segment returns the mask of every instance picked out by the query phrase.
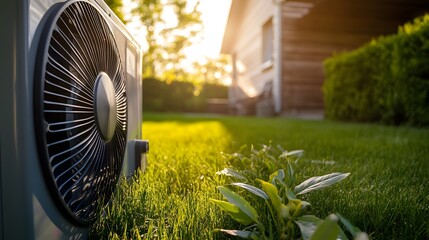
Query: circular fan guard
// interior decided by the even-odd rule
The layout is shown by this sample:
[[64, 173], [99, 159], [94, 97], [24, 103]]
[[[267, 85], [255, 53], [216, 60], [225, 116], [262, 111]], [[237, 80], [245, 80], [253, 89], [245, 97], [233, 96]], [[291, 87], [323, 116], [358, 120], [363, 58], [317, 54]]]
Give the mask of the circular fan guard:
[[51, 14], [43, 31], [38, 54], [35, 78], [35, 104], [36, 126], [41, 162], [47, 176], [51, 192], [58, 198], [61, 208], [78, 223], [87, 224], [95, 218], [99, 202], [105, 203], [109, 200], [118, 180], [121, 170], [125, 151], [127, 130], [126, 92], [124, 82], [124, 74], [118, 49], [113, 35], [103, 17], [92, 4], [82, 1], [71, 1], [57, 7], [58, 10]]

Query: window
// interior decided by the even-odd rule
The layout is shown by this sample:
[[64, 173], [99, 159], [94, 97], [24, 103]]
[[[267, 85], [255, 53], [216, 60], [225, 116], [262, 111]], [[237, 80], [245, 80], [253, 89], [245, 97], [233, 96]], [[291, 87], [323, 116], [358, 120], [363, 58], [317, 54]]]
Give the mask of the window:
[[262, 32], [263, 36], [262, 43], [262, 63], [271, 62], [273, 59], [273, 27], [272, 18], [270, 18], [263, 26]]

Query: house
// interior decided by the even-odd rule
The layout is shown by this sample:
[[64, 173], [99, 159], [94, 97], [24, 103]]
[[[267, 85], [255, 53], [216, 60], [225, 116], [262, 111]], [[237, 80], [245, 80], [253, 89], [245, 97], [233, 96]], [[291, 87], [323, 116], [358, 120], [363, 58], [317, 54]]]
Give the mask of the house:
[[324, 80], [323, 61], [334, 53], [356, 48], [377, 36], [395, 33], [399, 25], [425, 13], [429, 10], [429, 1], [424, 0], [269, 0], [233, 0], [222, 45], [221, 52], [232, 56], [232, 82], [229, 94], [229, 105], [238, 114], [245, 114], [270, 115], [275, 113], [280, 115], [319, 118], [323, 118], [323, 96], [321, 88]]

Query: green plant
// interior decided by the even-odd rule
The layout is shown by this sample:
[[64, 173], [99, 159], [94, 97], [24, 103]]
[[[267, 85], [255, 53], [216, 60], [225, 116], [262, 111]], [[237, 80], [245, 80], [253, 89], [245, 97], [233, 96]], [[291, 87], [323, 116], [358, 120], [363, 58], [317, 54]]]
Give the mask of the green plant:
[[200, 85], [185, 81], [174, 81], [170, 83], [165, 81], [153, 78], [143, 78], [143, 109], [146, 111], [165, 112], [203, 112], [207, 111], [207, 101], [211, 98], [221, 98], [226, 99], [228, 96], [228, 87], [222, 85], [210, 83], [203, 83]]
[[[286, 160], [287, 170], [280, 169], [270, 175], [268, 181], [256, 179], [261, 185], [261, 189], [253, 185], [241, 182], [236, 182], [229, 184], [246, 190], [264, 201], [263, 207], [257, 211], [255, 207], [244, 198], [236, 192], [224, 186], [219, 186], [218, 189], [228, 201], [223, 201], [215, 199], [209, 199], [222, 210], [226, 212], [236, 221], [247, 227], [243, 230], [236, 230], [220, 229], [220, 231], [237, 237], [256, 239], [296, 239], [299, 234], [302, 239], [322, 240], [337, 239], [348, 239], [337, 223], [338, 219], [348, 228], [353, 237], [363, 237], [358, 239], [366, 239], [363, 235], [358, 233], [354, 227], [345, 219], [339, 215], [331, 214], [324, 220], [312, 215], [307, 214], [311, 204], [296, 197], [329, 186], [346, 178], [350, 173], [333, 173], [321, 176], [312, 177], [299, 184], [294, 187], [296, 179], [292, 165], [287, 158], [294, 155], [302, 156], [302, 150], [289, 152], [285, 151], [280, 155], [279, 159]], [[263, 146], [264, 152], [253, 151], [250, 159], [267, 159], [269, 162], [273, 157], [268, 152], [269, 147]], [[227, 168], [217, 174], [231, 176], [241, 179], [247, 179], [237, 171]]]
[[[244, 229], [239, 224], [207, 199], [211, 198], [222, 199], [217, 187], [233, 181], [231, 177], [219, 177], [215, 173], [229, 166], [251, 179], [233, 180], [261, 187], [260, 182], [252, 182], [256, 178], [267, 180], [269, 174], [281, 168], [287, 173], [286, 161], [276, 158], [281, 154], [274, 145], [268, 153], [279, 160], [273, 171], [257, 172], [265, 159], [255, 160], [252, 174], [245, 175], [242, 170], [250, 166], [241, 164], [235, 165], [220, 155], [220, 151], [232, 153], [240, 151], [240, 146], [272, 141], [290, 149], [306, 148], [306, 154], [295, 163], [294, 158], [288, 157], [297, 173], [295, 182], [299, 183], [310, 177], [332, 172], [351, 172], [347, 179], [326, 189], [298, 196], [302, 199], [311, 203], [311, 214], [322, 218], [339, 211], [373, 239], [429, 239], [429, 194], [429, 176], [426, 171], [429, 167], [429, 129], [405, 127], [393, 127], [371, 124], [358, 124], [278, 118], [235, 117], [180, 114], [164, 114], [144, 113], [143, 136], [152, 142], [146, 172], [128, 184], [121, 184], [100, 220], [91, 227], [91, 239], [108, 239], [116, 234], [122, 239], [137, 239], [136, 228], [143, 239], [228, 239], [235, 238], [212, 230], [221, 227], [231, 229]], [[264, 201], [258, 197], [251, 198], [251, 193], [240, 189], [239, 194], [248, 200], [256, 210], [265, 209]], [[242, 158], [249, 158], [250, 148], [246, 148]]]
[[[277, 144], [277, 148], [272, 147], [271, 142], [268, 144], [262, 144], [260, 150], [253, 146], [252, 144], [248, 150], [247, 145], [243, 145], [238, 152], [231, 154], [225, 153], [221, 153], [228, 163], [233, 166], [237, 169], [243, 169], [241, 173], [248, 179], [261, 178], [268, 176], [273, 172], [280, 168], [286, 168], [289, 166], [285, 165], [286, 161], [283, 160], [287, 158], [290, 160], [297, 160], [303, 156], [303, 150], [296, 150], [288, 152], [284, 148]], [[226, 168], [224, 169], [225, 173], [229, 173], [233, 174], [234, 170]]]
[[429, 63], [428, 57], [429, 51], [429, 15], [426, 15], [400, 27], [397, 34], [376, 39], [353, 51], [339, 54], [327, 59], [324, 64], [326, 79], [323, 87], [325, 107], [325, 116], [330, 119], [364, 122], [381, 122], [389, 124], [408, 124], [420, 126], [429, 126], [429, 83], [428, 79]]

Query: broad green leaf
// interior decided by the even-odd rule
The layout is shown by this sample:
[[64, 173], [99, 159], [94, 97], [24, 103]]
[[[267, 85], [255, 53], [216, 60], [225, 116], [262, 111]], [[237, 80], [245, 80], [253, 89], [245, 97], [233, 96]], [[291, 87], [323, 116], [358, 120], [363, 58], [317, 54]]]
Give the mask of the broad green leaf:
[[322, 176], [318, 176], [308, 179], [297, 186], [296, 186], [294, 190], [297, 196], [298, 195], [303, 194], [319, 189], [327, 187], [340, 181], [346, 178], [350, 173], [333, 173]]
[[288, 173], [288, 186], [291, 186], [295, 184], [295, 174], [291, 164], [290, 161], [287, 161]]
[[337, 239], [340, 240], [349, 240], [348, 238], [342, 229], [339, 227], [339, 234]]
[[280, 156], [281, 157], [285, 158], [289, 156], [295, 156], [299, 158], [302, 157], [304, 151], [302, 150], [295, 150], [291, 151], [288, 152], [288, 151], [282, 153]]
[[281, 211], [281, 207], [282, 201], [280, 196], [279, 196], [277, 188], [272, 184], [268, 182], [262, 180], [258, 180], [262, 183], [262, 188], [268, 195], [270, 199], [272, 204], [277, 212], [279, 212]]
[[[328, 220], [323, 221], [323, 220], [312, 215], [306, 215], [301, 217], [300, 217], [295, 221], [294, 221], [299, 227], [300, 228], [303, 240], [310, 239], [310, 238], [313, 234], [317, 228], [319, 224]], [[336, 215], [332, 214], [326, 219], [333, 221], [334, 221], [338, 228], [338, 233], [335, 239], [340, 240], [348, 240], [347, 236], [345, 234], [338, 225], [339, 224], [336, 224], [337, 220]], [[326, 238], [322, 238], [320, 239], [324, 239]]]
[[301, 201], [301, 210], [305, 212], [311, 205], [309, 202], [305, 201]]
[[300, 229], [301, 235], [303, 240], [308, 240], [314, 232], [316, 229], [318, 224], [323, 220], [313, 215], [305, 215], [298, 218], [294, 221], [298, 226]]
[[245, 177], [241, 175], [236, 171], [232, 169], [228, 168], [224, 168], [224, 169], [215, 173], [218, 175], [222, 175], [234, 177], [238, 179], [246, 179]]
[[284, 178], [285, 178], [285, 174], [283, 169], [280, 169], [270, 175], [269, 178], [271, 183], [275, 185], [276, 180], [282, 182], [283, 182]]
[[234, 220], [244, 225], [248, 225], [254, 222], [251, 218], [237, 207], [234, 205], [228, 202], [214, 199], [210, 199], [210, 201], [214, 203], [224, 211], [228, 213]]
[[305, 214], [310, 205], [311, 204], [306, 201], [302, 201], [298, 199], [294, 199], [294, 200], [289, 201], [288, 205], [293, 212], [292, 217], [295, 218], [299, 217]]
[[231, 183], [231, 185], [238, 186], [245, 189], [254, 194], [266, 200], [268, 200], [269, 197], [268, 196], [264, 191], [258, 188], [248, 184], [242, 183]]
[[226, 233], [230, 235], [248, 239], [251, 238], [256, 238], [257, 236], [258, 235], [254, 232], [248, 231], [232, 230], [220, 229], [220, 231]]
[[293, 201], [297, 200], [297, 197], [296, 196], [290, 188], [286, 188], [286, 198], [287, 196], [288, 200]]
[[352, 238], [356, 238], [357, 234], [361, 231], [359, 229], [354, 226], [345, 218], [338, 213], [336, 213], [337, 216], [341, 222], [351, 234], [354, 237]]
[[290, 212], [290, 211], [289, 207], [283, 204], [281, 204], [281, 208], [280, 215], [281, 217], [287, 219], [291, 219]]
[[[368, 240], [369, 238], [367, 234], [363, 232], [358, 228], [352, 225], [349, 220], [348, 220], [338, 213], [336, 213], [336, 215], [339, 219], [340, 221], [352, 235], [355, 240]], [[343, 234], [345, 235], [344, 232]]]
[[333, 214], [330, 214], [326, 219], [319, 223], [316, 229], [313, 233], [310, 238], [310, 240], [336, 240], [338, 237], [340, 232], [340, 228], [337, 223], [338, 218]]
[[241, 210], [255, 222], [259, 221], [258, 220], [258, 215], [256, 211], [248, 202], [248, 201], [243, 198], [239, 195], [225, 187], [221, 186], [218, 187], [219, 190], [226, 199], [232, 204], [236, 206]]
[[356, 240], [369, 240], [369, 236], [367, 234], [363, 232], [359, 232], [355, 238], [353, 239]]

